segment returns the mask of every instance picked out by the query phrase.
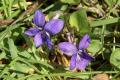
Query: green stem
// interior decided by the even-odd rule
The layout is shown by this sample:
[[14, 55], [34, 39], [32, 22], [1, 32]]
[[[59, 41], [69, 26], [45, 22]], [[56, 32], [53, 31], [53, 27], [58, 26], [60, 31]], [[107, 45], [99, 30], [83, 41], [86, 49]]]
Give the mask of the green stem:
[[104, 33], [106, 25], [103, 25], [102, 27], [101, 36], [102, 48], [102, 54], [104, 60], [103, 52], [104, 48]]
[[17, 59], [18, 61], [18, 57], [17, 57], [12, 61], [11, 62], [11, 63], [6, 66], [5, 67], [0, 73], [0, 79], [4, 74], [5, 73], [6, 73], [10, 66], [13, 65], [16, 61]]
[[119, 18], [120, 20], [119, 16], [118, 18], [113, 18], [101, 20], [94, 21], [90, 23], [90, 26], [93, 27], [105, 25], [115, 23], [119, 22]]
[[55, 73], [51, 74], [53, 73], [49, 74], [38, 75], [36, 74], [28, 75], [24, 77], [17, 79], [20, 80], [21, 80], [32, 77], [33, 79], [33, 77], [37, 78], [46, 77], [51, 76], [49, 77], [61, 76], [65, 76], [63, 77], [68, 76], [70, 76], [68, 77], [73, 76], [85, 75], [89, 75], [93, 74], [91, 75], [96, 74], [105, 73], [110, 74], [114, 74], [120, 72], [118, 71], [94, 71], [90, 72], [82, 72], [72, 73], [74, 72], [68, 73]]

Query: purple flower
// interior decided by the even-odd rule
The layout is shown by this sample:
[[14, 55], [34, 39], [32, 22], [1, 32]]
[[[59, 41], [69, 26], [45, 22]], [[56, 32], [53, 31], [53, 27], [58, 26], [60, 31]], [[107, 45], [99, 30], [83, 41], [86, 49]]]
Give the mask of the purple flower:
[[79, 70], [84, 70], [87, 66], [89, 63], [89, 62], [93, 60], [93, 57], [88, 54], [85, 49], [88, 48], [88, 47], [90, 43], [90, 38], [88, 34], [86, 34], [81, 40], [79, 43], [79, 46], [77, 47], [73, 44], [69, 42], [62, 42], [58, 44], [60, 45], [58, 45], [60, 50], [66, 55], [71, 56], [73, 57], [71, 57], [70, 66], [70, 70], [74, 70], [72, 69], [77, 68]]
[[50, 38], [50, 35], [54, 35], [60, 32], [62, 29], [64, 25], [64, 21], [60, 19], [53, 19], [47, 22], [45, 20], [45, 16], [41, 11], [37, 10], [34, 15], [33, 22], [36, 26], [35, 28], [31, 28], [26, 31], [25, 32], [26, 35], [34, 37], [34, 42], [36, 47], [38, 48], [39, 47], [44, 43], [48, 46], [49, 49], [51, 49], [53, 45], [53, 44]]

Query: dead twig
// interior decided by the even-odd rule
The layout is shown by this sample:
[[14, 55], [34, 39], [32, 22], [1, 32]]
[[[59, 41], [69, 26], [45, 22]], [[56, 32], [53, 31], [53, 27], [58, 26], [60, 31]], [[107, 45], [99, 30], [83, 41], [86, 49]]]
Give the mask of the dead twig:
[[14, 20], [15, 19], [8, 19], [6, 20], [0, 19], [0, 26], [7, 25], [11, 24]]

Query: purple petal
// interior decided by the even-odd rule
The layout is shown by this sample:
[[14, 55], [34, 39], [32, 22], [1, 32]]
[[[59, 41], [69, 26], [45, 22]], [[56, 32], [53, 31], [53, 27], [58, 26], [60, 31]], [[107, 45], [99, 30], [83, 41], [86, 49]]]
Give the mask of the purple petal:
[[35, 28], [31, 28], [26, 31], [25, 32], [26, 35], [31, 36], [35, 36], [38, 32], [39, 34], [39, 29]]
[[80, 59], [77, 63], [77, 67], [79, 70], [83, 70], [88, 66], [89, 62], [93, 60], [94, 58], [87, 53], [86, 52], [82, 52], [81, 57], [80, 55]]
[[77, 63], [77, 69], [80, 70], [85, 70], [85, 69], [88, 65], [90, 61], [84, 58], [80, 57], [80, 59]]
[[83, 53], [82, 51], [81, 57], [82, 57], [90, 61], [94, 60], [94, 58], [88, 54], [88, 53], [84, 51]]
[[54, 20], [50, 20], [47, 24], [46, 22], [45, 29], [45, 30], [51, 34], [52, 35], [54, 35], [60, 32], [62, 29], [64, 25], [64, 21], [60, 19], [52, 19]]
[[34, 15], [33, 22], [36, 26], [41, 27], [43, 27], [45, 23], [45, 17], [43, 13], [41, 11], [37, 10]]
[[52, 41], [49, 39], [51, 38], [46, 35], [46, 42], [45, 42], [49, 49], [52, 49], [53, 45]]
[[82, 50], [88, 48], [89, 45], [91, 41], [89, 35], [87, 33], [81, 40], [79, 44], [79, 49]]
[[70, 70], [73, 70], [76, 66], [77, 54], [75, 53], [72, 57], [70, 63]]
[[43, 44], [43, 40], [41, 34], [42, 33], [37, 33], [34, 38], [34, 42], [36, 47], [38, 48], [39, 47]]
[[61, 44], [60, 42], [58, 46], [61, 51], [68, 56], [72, 56], [75, 52], [76, 54], [78, 50], [77, 50], [76, 46], [69, 42], [61, 42]]

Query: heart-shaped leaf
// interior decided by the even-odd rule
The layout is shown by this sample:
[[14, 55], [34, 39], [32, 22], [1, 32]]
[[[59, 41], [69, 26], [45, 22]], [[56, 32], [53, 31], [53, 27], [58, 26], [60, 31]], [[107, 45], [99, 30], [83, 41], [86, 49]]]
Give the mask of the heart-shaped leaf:
[[115, 49], [115, 51], [113, 51], [110, 57], [110, 63], [114, 65], [115, 66], [120, 69], [120, 48], [116, 48], [118, 49]]
[[74, 12], [70, 15], [70, 17], [69, 22], [71, 26], [76, 28], [77, 31], [79, 31], [79, 33], [85, 35], [83, 34], [89, 33], [90, 29], [90, 28], [87, 18], [86, 10], [82, 8], [78, 11]]
[[89, 51], [93, 54], [91, 55], [95, 55], [102, 47], [102, 42], [101, 44], [100, 40], [92, 40], [90, 46], [88, 47], [88, 51]]

